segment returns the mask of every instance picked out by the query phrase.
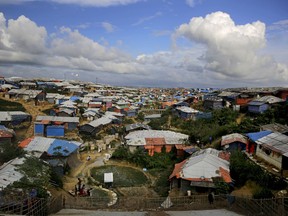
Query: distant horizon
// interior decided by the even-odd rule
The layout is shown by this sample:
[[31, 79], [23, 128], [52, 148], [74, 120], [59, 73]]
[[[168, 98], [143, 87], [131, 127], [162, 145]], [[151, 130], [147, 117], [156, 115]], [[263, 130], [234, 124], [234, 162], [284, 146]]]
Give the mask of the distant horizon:
[[177, 1], [167, 0], [83, 0], [79, 1], [71, 0], [2, 0], [0, 4], [0, 73], [5, 76], [52, 77], [72, 80], [95, 81], [117, 85], [132, 86], [169, 87], [186, 86], [227, 88], [237, 86], [287, 86], [288, 80], [288, 0], [251, 0], [181, 0]]
[[[75, 82], [92, 83], [96, 85], [110, 86], [114, 87], [118, 87], [137, 88], [152, 88], [171, 89], [178, 89], [176, 88], [183, 89], [211, 89], [215, 90], [228, 89], [239, 89], [237, 88], [244, 89], [258, 89], [265, 88], [263, 89], [282, 88], [288, 88], [288, 87], [282, 86], [248, 86], [228, 87], [203, 87], [187, 87], [181, 86], [183, 87], [178, 86], [174, 87], [168, 87], [152, 86], [128, 85], [114, 85], [107, 83], [97, 83], [92, 81], [74, 80], [63, 79], [59, 78], [60, 79], [54, 78], [49, 78], [39, 77], [35, 78], [29, 77], [22, 77], [14, 76], [8, 77], [2, 76], [5, 78], [3, 79], [17, 78], [25, 80], [50, 80], [48, 81], [58, 80], [71, 82]], [[1, 74], [0, 76], [1, 78]]]

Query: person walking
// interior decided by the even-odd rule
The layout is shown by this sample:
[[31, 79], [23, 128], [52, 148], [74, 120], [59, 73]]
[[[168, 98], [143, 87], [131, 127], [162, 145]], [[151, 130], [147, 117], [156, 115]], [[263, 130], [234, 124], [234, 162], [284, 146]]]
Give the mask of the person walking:
[[214, 200], [213, 194], [210, 192], [209, 191], [208, 198], [209, 204], [213, 204]]

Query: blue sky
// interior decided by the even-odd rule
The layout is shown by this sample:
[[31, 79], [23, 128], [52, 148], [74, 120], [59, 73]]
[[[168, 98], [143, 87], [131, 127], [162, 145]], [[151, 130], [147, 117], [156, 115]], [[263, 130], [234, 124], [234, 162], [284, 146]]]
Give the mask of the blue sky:
[[29, 77], [63, 78], [90, 81], [116, 85], [141, 86], [177, 87], [230, 87], [253, 86], [287, 86], [288, 72], [288, 0], [146, 0], [0, 0], [0, 74], [6, 77], [16, 76]]

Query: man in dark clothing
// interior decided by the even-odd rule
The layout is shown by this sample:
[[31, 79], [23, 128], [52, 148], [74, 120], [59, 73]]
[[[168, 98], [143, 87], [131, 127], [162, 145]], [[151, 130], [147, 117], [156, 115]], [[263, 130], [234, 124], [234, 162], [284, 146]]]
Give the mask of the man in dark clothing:
[[208, 195], [208, 200], [210, 204], [213, 204], [214, 200], [213, 194], [210, 192]]

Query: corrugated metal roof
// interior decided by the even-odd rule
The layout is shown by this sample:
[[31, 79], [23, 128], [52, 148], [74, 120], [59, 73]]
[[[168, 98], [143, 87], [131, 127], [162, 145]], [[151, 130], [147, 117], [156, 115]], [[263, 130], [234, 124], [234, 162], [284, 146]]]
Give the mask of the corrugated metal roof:
[[283, 155], [288, 156], [288, 136], [285, 135], [277, 132], [275, 132], [268, 134], [269, 135], [263, 137], [256, 141], [257, 144], [264, 146], [264, 147], [269, 149], [272, 151], [279, 153]]
[[0, 167], [0, 191], [7, 187], [9, 185], [15, 182], [20, 180], [23, 176], [24, 175], [17, 171], [17, 165], [20, 165], [24, 163], [25, 158], [16, 158], [4, 164]]
[[212, 154], [201, 154], [199, 155], [190, 157], [187, 161], [183, 166], [182, 169], [181, 177], [186, 179], [195, 178], [205, 178], [212, 179], [210, 178], [215, 177], [219, 176], [220, 178], [219, 168], [221, 167], [229, 172], [229, 162], [222, 159]]
[[287, 133], [288, 131], [288, 126], [286, 125], [279, 124], [277, 123], [272, 123], [274, 124], [269, 124], [261, 126], [262, 131], [263, 130], [267, 130], [275, 132], [283, 133]]
[[222, 135], [221, 146], [222, 146], [233, 143], [234, 142], [240, 142], [245, 144], [248, 145], [248, 141], [246, 137], [238, 133], [234, 133], [232, 134], [227, 135], [223, 136]]
[[29, 95], [30, 98], [34, 98], [35, 97], [43, 91], [41, 90], [34, 90], [18, 89], [12, 89], [7, 93], [10, 94], [18, 94]]
[[28, 151], [29, 152], [34, 152], [34, 151], [43, 153], [48, 151], [49, 147], [50, 147], [51, 143], [53, 143], [55, 139], [42, 137], [34, 137], [31, 141], [24, 150]]
[[142, 128], [147, 130], [151, 129], [150, 126], [149, 126], [145, 124], [139, 123], [134, 123], [136, 124], [132, 124], [126, 125], [126, 131], [130, 131], [135, 129]]
[[0, 111], [0, 121], [11, 121], [17, 119], [17, 117], [22, 116], [27, 117], [25, 116], [29, 116], [30, 115], [26, 113], [21, 111]]
[[97, 127], [99, 127], [101, 125], [106, 125], [111, 123], [112, 121], [112, 119], [106, 117], [102, 117], [100, 118], [95, 120], [90, 122], [90, 123], [87, 124], [89, 125], [96, 128]]
[[152, 119], [157, 118], [161, 118], [161, 114], [150, 114], [152, 115], [148, 115], [143, 118], [147, 119]]
[[11, 114], [10, 116], [9, 112], [0, 112], [0, 119], [1, 123], [3, 120], [4, 122], [7, 121], [11, 121], [12, 119]]
[[260, 101], [271, 104], [276, 103], [284, 102], [284, 100], [280, 98], [270, 95], [268, 96], [264, 96], [255, 100]]
[[63, 109], [62, 109], [58, 112], [63, 112], [70, 115], [73, 113], [74, 113], [74, 111], [70, 109], [65, 108]]
[[188, 135], [171, 131], [159, 130], [139, 130], [141, 131], [136, 131], [130, 132], [127, 136], [126, 134], [125, 139], [142, 138], [157, 138], [161, 137], [170, 138], [184, 139], [188, 139]]
[[224, 91], [219, 94], [217, 95], [220, 97], [235, 97], [241, 94], [242, 93], [232, 92]]
[[126, 141], [128, 146], [142, 146], [146, 145], [146, 141], [145, 138], [136, 138], [138, 139], [134, 139], [128, 140]]
[[75, 123], [79, 123], [79, 117], [67, 117], [51, 116], [37, 116], [36, 119], [36, 121], [40, 121], [47, 120], [55, 122], [57, 121], [58, 122], [66, 122]]
[[63, 156], [67, 156], [76, 150], [82, 143], [74, 141], [69, 141], [65, 140], [57, 139], [42, 137], [34, 137], [33, 139], [29, 139], [25, 140], [25, 144], [23, 140], [23, 145], [24, 147], [26, 144], [25, 150], [29, 152], [36, 152], [41, 153], [37, 156], [41, 156], [42, 153], [46, 152], [51, 155], [55, 152], [57, 152], [57, 147], [61, 147], [59, 151]]
[[199, 111], [189, 107], [181, 106], [182, 107], [177, 107], [176, 109], [183, 112], [188, 113], [198, 113]]
[[[167, 131], [149, 130], [138, 130], [140, 131], [135, 131], [131, 132], [127, 135], [125, 137], [126, 140], [136, 140], [140, 138], [144, 138], [142, 139], [149, 138], [162, 138], [164, 139], [166, 144], [172, 144], [170, 145], [177, 144], [181, 144], [186, 140], [188, 139], [188, 135], [174, 132], [172, 131]], [[134, 142], [132, 141], [131, 141], [132, 143]]]

